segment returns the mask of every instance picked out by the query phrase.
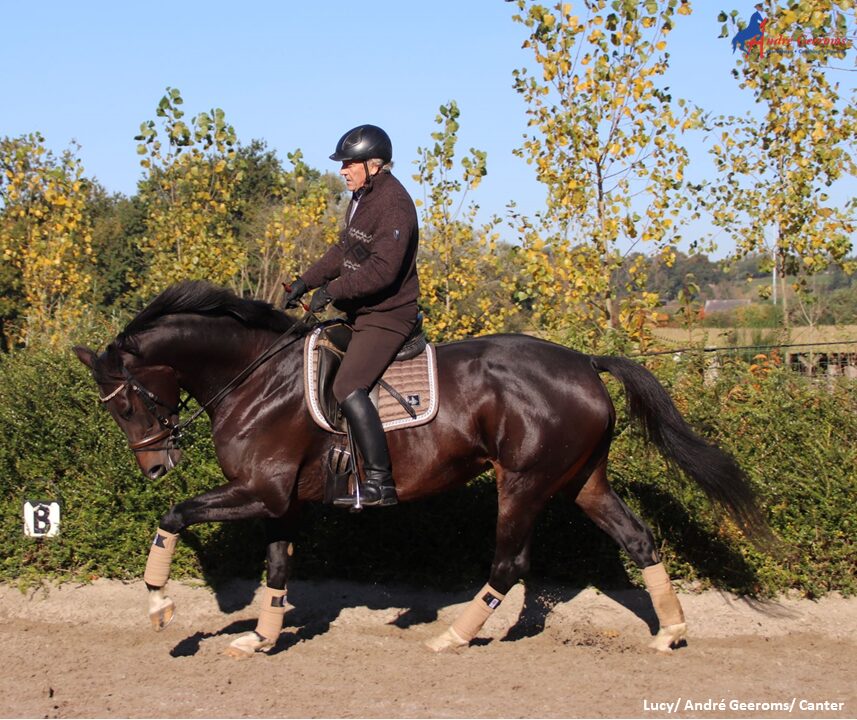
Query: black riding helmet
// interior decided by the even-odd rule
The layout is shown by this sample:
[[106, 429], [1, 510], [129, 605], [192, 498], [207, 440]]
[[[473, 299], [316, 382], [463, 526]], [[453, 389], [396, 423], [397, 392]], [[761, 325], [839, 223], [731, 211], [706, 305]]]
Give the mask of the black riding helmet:
[[386, 163], [390, 162], [392, 158], [392, 144], [390, 138], [384, 130], [374, 125], [364, 124], [351, 129], [342, 136], [338, 142], [334, 153], [330, 155], [330, 159], [336, 161], [366, 161], [372, 159], [379, 159]]

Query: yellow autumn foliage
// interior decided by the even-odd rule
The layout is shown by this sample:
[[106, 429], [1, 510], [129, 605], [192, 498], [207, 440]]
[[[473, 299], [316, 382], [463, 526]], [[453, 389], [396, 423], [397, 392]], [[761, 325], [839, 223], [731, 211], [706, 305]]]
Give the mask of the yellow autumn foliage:
[[[714, 118], [712, 126], [722, 129], [723, 144], [714, 145], [711, 152], [721, 176], [712, 186], [707, 204], [716, 225], [722, 227], [735, 243], [739, 255], [762, 253], [774, 258], [777, 274], [785, 284], [786, 274], [798, 277], [795, 286], [800, 291], [806, 287], [805, 278], [835, 262], [848, 267], [847, 257], [853, 250], [855, 202], [835, 203], [827, 189], [839, 181], [857, 176], [854, 147], [857, 136], [857, 113], [851, 100], [841, 93], [837, 72], [830, 72], [846, 55], [845, 46], [817, 51], [760, 54], [757, 50], [737, 57], [735, 76], [754, 98], [762, 115]], [[798, 0], [785, 11], [770, 13], [766, 30], [771, 37], [826, 34], [837, 35], [844, 31], [843, 3], [836, 0]], [[787, 293], [783, 292], [784, 318], [788, 322]]]
[[65, 339], [66, 331], [81, 315], [91, 296], [93, 267], [91, 222], [87, 209], [87, 184], [83, 179], [83, 168], [71, 149], [56, 158], [45, 146], [44, 137], [36, 133], [14, 139], [4, 138], [0, 143], [0, 255], [16, 278], [7, 284], [19, 290], [19, 298], [6, 296], [3, 300], [5, 317], [18, 316], [17, 328], [4, 330], [14, 341], [28, 343], [41, 339], [55, 345]]
[[[595, 344], [608, 334], [620, 334], [640, 346], [646, 344], [658, 299], [645, 292], [645, 274], [641, 265], [621, 287], [617, 282], [624, 255], [632, 250], [661, 252], [681, 241], [678, 211], [690, 205], [683, 174], [689, 157], [677, 134], [700, 126], [697, 112], [675, 106], [662, 87], [668, 59], [654, 52], [664, 50], [676, 13], [674, 1], [653, 0], [643, 3], [605, 3], [600, 0], [583, 0], [587, 20], [571, 23], [567, 5], [556, 4], [549, 8], [530, 0], [517, 0], [519, 14], [513, 18], [531, 33], [524, 43], [540, 66], [549, 69], [550, 83], [541, 84], [525, 68], [515, 72], [515, 89], [526, 100], [529, 132], [517, 154], [531, 164], [547, 190], [547, 210], [535, 221], [515, 217], [515, 230], [520, 242], [514, 292], [518, 301], [532, 310], [533, 329], [557, 337], [571, 330], [580, 341]], [[545, 23], [545, 15], [551, 14], [563, 22]], [[689, 13], [690, 3], [684, 3], [680, 14]], [[647, 242], [652, 248], [635, 247]]]
[[416, 201], [422, 210], [420, 250], [418, 261], [421, 291], [420, 303], [425, 316], [425, 325], [433, 340], [445, 341], [505, 330], [513, 310], [504, 276], [496, 226], [498, 221], [493, 220], [479, 227], [476, 221], [477, 206], [465, 204], [469, 191], [477, 189], [487, 170], [486, 153], [471, 149], [470, 155], [455, 163], [459, 112], [457, 104], [453, 101], [441, 107], [435, 121], [441, 128], [432, 134], [433, 146], [418, 149], [418, 173], [413, 176], [423, 187], [423, 199]]
[[255, 297], [276, 303], [283, 294], [283, 285], [290, 283], [322, 255], [330, 244], [337, 241], [342, 208], [338, 202], [339, 194], [326, 176], [315, 177], [303, 160], [302, 153], [298, 150], [289, 155], [293, 170], [284, 173], [281, 185], [283, 191], [267, 216], [263, 230], [257, 237], [250, 239], [241, 273], [241, 288], [248, 291]]
[[168, 88], [156, 113], [162, 120], [160, 131], [153, 120], [142, 124], [138, 149], [145, 174], [139, 185], [138, 194], [146, 209], [146, 231], [139, 248], [148, 260], [148, 272], [142, 277], [128, 278], [142, 297], [147, 298], [175, 282], [186, 279], [206, 279], [219, 284], [230, 284], [237, 277], [245, 259], [245, 249], [238, 241], [233, 219], [240, 207], [240, 199], [234, 196], [232, 189], [241, 176], [241, 168], [236, 161], [234, 129], [226, 123], [223, 111], [218, 109], [196, 115], [192, 121], [192, 131], [182, 120], [184, 113], [179, 107], [183, 102], [179, 90]]

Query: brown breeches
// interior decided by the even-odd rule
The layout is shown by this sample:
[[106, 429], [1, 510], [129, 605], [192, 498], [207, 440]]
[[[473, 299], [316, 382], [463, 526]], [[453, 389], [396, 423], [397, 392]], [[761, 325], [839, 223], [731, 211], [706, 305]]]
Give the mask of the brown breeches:
[[409, 330], [404, 323], [405, 332], [365, 324], [364, 318], [358, 318], [354, 325], [354, 331], [347, 351], [341, 363], [333, 384], [333, 393], [336, 399], [340, 403], [354, 391], [358, 389], [370, 390], [382, 375], [402, 346], [415, 321], [411, 323]]

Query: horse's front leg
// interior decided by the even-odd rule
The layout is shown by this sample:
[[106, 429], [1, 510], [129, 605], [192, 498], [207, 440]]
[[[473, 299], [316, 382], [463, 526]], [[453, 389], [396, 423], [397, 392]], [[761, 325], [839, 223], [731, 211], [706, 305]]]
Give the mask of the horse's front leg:
[[285, 614], [288, 608], [287, 597], [287, 582], [291, 572], [294, 549], [293, 543], [299, 505], [295, 502], [284, 517], [268, 521], [266, 526], [267, 542], [266, 569], [267, 574], [266, 583], [261, 590], [259, 618], [255, 630], [243, 635], [232, 642], [225, 652], [229, 656], [241, 659], [252, 656], [255, 652], [266, 651], [274, 647], [282, 629]]
[[228, 484], [176, 505], [162, 518], [149, 551], [144, 578], [149, 591], [148, 604], [149, 617], [154, 629], [159, 632], [170, 623], [175, 613], [175, 604], [163, 591], [169, 578], [171, 562], [181, 530], [191, 525], [206, 522], [274, 517], [277, 512], [239, 486]]

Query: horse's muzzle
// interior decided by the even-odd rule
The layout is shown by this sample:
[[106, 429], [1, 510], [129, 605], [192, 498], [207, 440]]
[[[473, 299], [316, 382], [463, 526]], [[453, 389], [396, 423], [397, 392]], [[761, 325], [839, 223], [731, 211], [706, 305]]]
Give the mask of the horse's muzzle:
[[156, 480], [158, 479], [167, 473], [167, 469], [165, 465], [161, 464], [151, 466], [146, 472], [147, 477], [152, 480]]
[[156, 480], [164, 476], [180, 462], [182, 458], [182, 450], [179, 448], [169, 443], [163, 446], [143, 451], [136, 451], [138, 464], [143, 474], [150, 480]]

